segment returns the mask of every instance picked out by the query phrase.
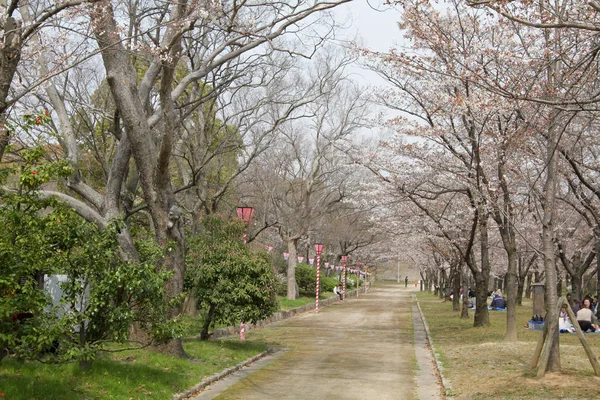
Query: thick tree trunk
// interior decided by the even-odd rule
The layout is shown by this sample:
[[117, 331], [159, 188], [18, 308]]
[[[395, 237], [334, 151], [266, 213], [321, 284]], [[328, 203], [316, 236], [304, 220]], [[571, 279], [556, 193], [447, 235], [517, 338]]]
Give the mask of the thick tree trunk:
[[517, 335], [516, 313], [517, 283], [517, 255], [514, 231], [512, 231], [512, 222], [505, 217], [503, 223], [499, 228], [504, 247], [508, 260], [508, 270], [505, 279], [506, 284], [504, 288], [506, 299], [507, 311], [505, 340], [512, 341], [517, 341]]
[[7, 17], [4, 23], [3, 30], [5, 34], [3, 42], [0, 48], [0, 162], [10, 139], [9, 128], [6, 115], [8, 107], [7, 101], [12, 81], [21, 57], [21, 24], [12, 17]]
[[574, 299], [581, 300], [583, 299], [583, 295], [582, 278], [583, 274], [579, 271], [578, 271], [571, 275], [571, 292]]
[[595, 235], [595, 243], [596, 263], [596, 295], [600, 300], [600, 227], [599, 229], [598, 227], [594, 229]]
[[299, 238], [293, 237], [287, 240], [289, 256], [288, 260], [287, 277], [287, 299], [291, 300], [295, 300], [299, 297], [299, 293], [298, 286], [296, 280], [295, 275], [297, 260], [297, 245]]
[[475, 289], [476, 307], [474, 315], [474, 327], [490, 326], [488, 307], [487, 309], [488, 277], [484, 277], [484, 273], [478, 272], [475, 277]]
[[203, 324], [201, 329], [200, 338], [202, 340], [208, 340], [210, 336], [209, 331], [213, 318], [215, 307], [215, 306], [211, 304], [204, 318]]
[[[164, 249], [165, 255], [161, 267], [174, 272], [173, 276], [166, 285], [166, 293], [169, 300], [182, 294], [183, 286], [185, 242], [178, 213], [174, 211], [174, 199], [170, 182], [169, 159], [172, 146], [171, 139], [173, 132], [169, 117], [172, 113], [172, 103], [165, 100], [164, 92], [172, 74], [172, 69], [165, 65], [161, 83], [161, 100], [163, 109], [164, 127], [162, 145], [159, 150], [155, 146], [154, 135], [147, 121], [144, 106], [139, 96], [137, 74], [131, 63], [130, 53], [123, 47], [118, 35], [119, 30], [114, 17], [114, 12], [110, 3], [103, 2], [94, 5], [91, 13], [92, 25], [102, 56], [111, 92], [124, 124], [127, 136], [131, 143], [131, 150], [137, 167], [145, 201], [151, 216], [157, 243]], [[185, 355], [179, 338], [161, 347], [163, 351], [179, 356]], [[180, 313], [180, 306], [168, 309], [167, 316], [174, 317]]]

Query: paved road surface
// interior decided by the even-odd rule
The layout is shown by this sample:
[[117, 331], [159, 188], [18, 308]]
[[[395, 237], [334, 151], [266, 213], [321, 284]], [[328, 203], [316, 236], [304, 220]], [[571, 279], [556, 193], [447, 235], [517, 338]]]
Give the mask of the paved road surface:
[[286, 349], [258, 362], [207, 388], [193, 399], [199, 400], [218, 399], [266, 400], [271, 399], [322, 399], [427, 400], [441, 399], [441, 387], [434, 368], [434, 362], [427, 344], [420, 315], [412, 297], [413, 288], [404, 289], [404, 285], [386, 284], [376, 286], [368, 293], [320, 309], [319, 314], [310, 312], [247, 334], [248, 340], [265, 340], [269, 343], [275, 343]]

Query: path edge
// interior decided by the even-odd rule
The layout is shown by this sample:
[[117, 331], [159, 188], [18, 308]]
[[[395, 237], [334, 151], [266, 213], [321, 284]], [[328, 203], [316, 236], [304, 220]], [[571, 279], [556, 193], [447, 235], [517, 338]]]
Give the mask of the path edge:
[[444, 376], [443, 372], [444, 368], [439, 357], [434, 345], [430, 332], [428, 324], [424, 314], [421, 308], [420, 303], [415, 293], [413, 293], [414, 298], [422, 321], [424, 326], [427, 341], [429, 345], [429, 348], [435, 361], [435, 365], [438, 374], [441, 380], [442, 388], [444, 395], [447, 400], [453, 400], [453, 397], [448, 394], [452, 392], [452, 387], [450, 381]]
[[[278, 348], [270, 348], [265, 351], [254, 356], [232, 367], [226, 369], [214, 375], [202, 379], [201, 382], [180, 393], [177, 393], [172, 396], [172, 400], [184, 400], [190, 398], [208, 386], [216, 382], [225, 378], [243, 368], [263, 358], [285, 349]], [[300, 307], [278, 313], [277, 317], [273, 316], [267, 319], [259, 321], [255, 324], [246, 324], [246, 330], [252, 330], [264, 327], [309, 311], [314, 310], [316, 304], [312, 303]], [[213, 331], [210, 340], [216, 340], [232, 336], [239, 334], [239, 327], [228, 327]], [[340, 301], [336, 296], [324, 300], [321, 304], [324, 306]], [[367, 292], [372, 289], [373, 281], [368, 281]], [[347, 296], [356, 295], [356, 289], [346, 294]]]
[[226, 369], [214, 375], [204, 378], [197, 384], [180, 393], [177, 393], [172, 396], [172, 400], [182, 400], [190, 398], [210, 385], [229, 376], [243, 368], [263, 358], [274, 354], [280, 351], [286, 351], [281, 348], [270, 348], [232, 367]]

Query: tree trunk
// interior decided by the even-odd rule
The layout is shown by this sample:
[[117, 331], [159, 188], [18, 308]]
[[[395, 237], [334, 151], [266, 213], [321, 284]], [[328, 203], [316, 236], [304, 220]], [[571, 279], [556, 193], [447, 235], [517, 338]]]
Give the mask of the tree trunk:
[[522, 301], [525, 289], [525, 281], [526, 277], [524, 274], [523, 276], [519, 276], [518, 280], [517, 293], [516, 301], [518, 306], [522, 306]]
[[[554, 230], [554, 216], [556, 203], [557, 165], [557, 159], [558, 131], [555, 120], [559, 113], [558, 111], [554, 111], [552, 116], [547, 145], [547, 172], [546, 181], [544, 187], [544, 195], [542, 199], [543, 210], [542, 229], [542, 244], [544, 259], [544, 266], [546, 281], [545, 301], [546, 311], [546, 316], [545, 320], [548, 326], [558, 325], [558, 313], [556, 308], [557, 298], [557, 275], [555, 257]], [[551, 340], [552, 345], [550, 349], [549, 357], [545, 372], [552, 371], [560, 372], [561, 366], [559, 343], [560, 338], [558, 330], [549, 330], [547, 331], [554, 336]]]
[[3, 30], [5, 35], [0, 52], [0, 161], [2, 160], [6, 147], [9, 143], [10, 137], [10, 129], [7, 122], [7, 108], [8, 110], [7, 99], [9, 94], [12, 81], [21, 57], [21, 33], [22, 35], [21, 23], [12, 17], [7, 17], [4, 23]]
[[299, 298], [299, 292], [297, 282], [295, 277], [295, 273], [297, 261], [297, 245], [299, 238], [295, 237], [287, 239], [289, 256], [288, 260], [287, 277], [287, 300], [294, 300]]
[[572, 275], [571, 276], [571, 292], [574, 299], [581, 300], [583, 299], [583, 288], [581, 283], [583, 274], [579, 271], [577, 271]]
[[452, 302], [454, 311], [460, 311], [460, 298], [461, 278], [461, 274], [459, 265], [453, 265], [452, 280], [453, 300]]
[[[79, 328], [79, 346], [83, 348], [83, 347], [87, 347], [86, 323], [85, 322], [81, 322]], [[92, 364], [92, 360], [79, 359], [79, 367], [81, 371], [89, 371], [91, 368]]]
[[594, 230], [595, 234], [595, 242], [596, 262], [596, 295], [600, 300], [600, 227], [596, 227]]
[[469, 309], [468, 304], [469, 304], [468, 287], [468, 281], [464, 268], [461, 268], [462, 281], [462, 302], [461, 319], [468, 318], [469, 318], [468, 309]]
[[[173, 106], [170, 97], [170, 86], [174, 69], [172, 65], [163, 65], [161, 81], [161, 105], [163, 109], [163, 131], [161, 147], [155, 148], [154, 133], [148, 124], [144, 106], [139, 96], [137, 73], [131, 62], [130, 53], [123, 46], [118, 34], [119, 30], [114, 16], [114, 12], [110, 2], [93, 5], [91, 14], [92, 26], [102, 55], [108, 83], [114, 100], [124, 124], [127, 136], [131, 143], [131, 149], [139, 174], [141, 186], [148, 211], [151, 216], [157, 244], [163, 249], [165, 254], [161, 267], [174, 273], [165, 288], [167, 301], [180, 295], [183, 290], [183, 278], [185, 271], [185, 243], [180, 215], [175, 209], [174, 197], [170, 179], [169, 163], [173, 130], [172, 122]], [[160, 347], [163, 351], [179, 356], [185, 356], [180, 338]], [[180, 312], [180, 307], [170, 307], [167, 312], [167, 317], [176, 317]], [[183, 2], [176, 7], [183, 6]]]
[[209, 307], [209, 309], [204, 317], [203, 325], [202, 326], [200, 335], [200, 339], [203, 340], [208, 340], [210, 336], [209, 331], [213, 318], [215, 306], [211, 304]]
[[476, 307], [474, 319], [474, 327], [490, 326], [489, 313], [487, 307], [487, 298], [491, 267], [489, 259], [488, 219], [487, 212], [483, 204], [478, 205], [480, 218], [478, 222], [480, 235], [481, 268], [478, 272], [475, 267], [471, 269], [474, 275], [476, 286]]
[[534, 277], [534, 273], [530, 272], [527, 275], [527, 283], [525, 292], [525, 296], [527, 299], [531, 299], [532, 285]]
[[505, 286], [507, 309], [507, 317], [506, 319], [507, 323], [505, 335], [505, 340], [512, 341], [517, 341], [517, 335], [516, 311], [517, 295], [517, 255], [515, 246], [507, 250], [508, 262], [508, 270], [506, 280], [506, 288]]
[[[504, 224], [499, 226], [499, 229], [503, 243], [504, 248], [508, 259], [508, 270], [505, 279], [506, 284], [504, 288], [507, 308], [505, 340], [512, 341], [517, 341], [517, 335], [516, 313], [517, 283], [517, 255], [514, 231], [512, 229], [512, 223], [511, 219], [505, 216], [503, 220]], [[511, 212], [507, 211], [509, 217]]]

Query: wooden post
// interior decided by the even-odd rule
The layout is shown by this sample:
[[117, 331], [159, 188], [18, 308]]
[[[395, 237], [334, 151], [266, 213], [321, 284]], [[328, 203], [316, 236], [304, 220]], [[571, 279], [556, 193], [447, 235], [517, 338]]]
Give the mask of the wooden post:
[[530, 364], [530, 369], [532, 370], [536, 368], [538, 364], [539, 360], [548, 332], [548, 324], [544, 324], [543, 332], [538, 341], [532, 360]]
[[[555, 324], [550, 327], [546, 320], [544, 324], [545, 342], [544, 347], [543, 347], [538, 365], [537, 377], [542, 378], [545, 374], [548, 363], [551, 350], [558, 327], [558, 318]], [[560, 306], [557, 305], [557, 315], [560, 310]], [[560, 300], [558, 303], [560, 304]]]
[[584, 335], [578, 323], [575, 315], [569, 303], [567, 302], [565, 297], [561, 297], [559, 301], [559, 305], [566, 304], [567, 306], [567, 312], [572, 323], [576, 331], [576, 333], [581, 343], [585, 350], [587, 356], [594, 370], [596, 376], [600, 376], [600, 365]]

